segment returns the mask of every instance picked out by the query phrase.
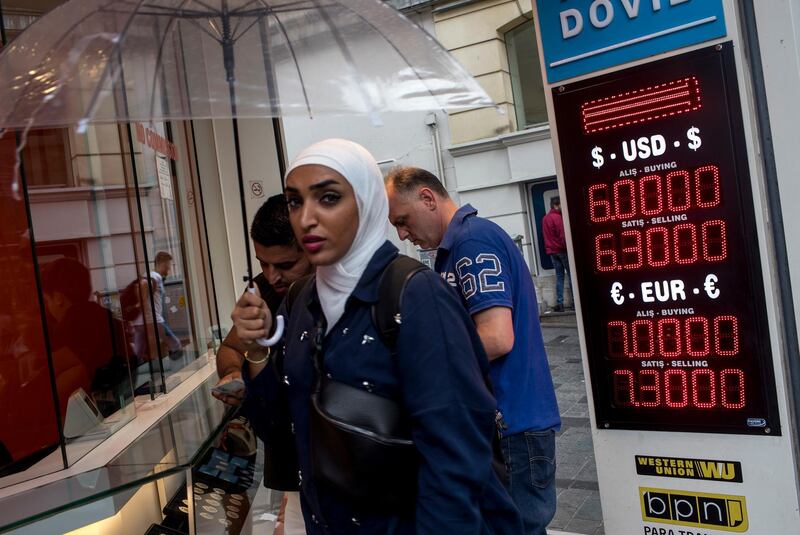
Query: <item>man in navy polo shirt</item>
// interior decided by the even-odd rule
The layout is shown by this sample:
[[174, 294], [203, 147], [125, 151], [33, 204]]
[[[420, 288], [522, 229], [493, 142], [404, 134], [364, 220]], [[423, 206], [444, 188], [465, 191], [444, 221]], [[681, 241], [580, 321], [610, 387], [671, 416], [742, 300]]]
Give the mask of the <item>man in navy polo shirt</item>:
[[539, 322], [537, 301], [529, 269], [517, 247], [505, 231], [491, 221], [478, 217], [475, 209], [469, 205], [458, 208], [434, 174], [419, 168], [394, 168], [385, 179], [390, 206], [390, 221], [396, 228], [400, 239], [407, 240], [424, 249], [438, 248], [434, 267], [450, 285], [459, 290], [464, 305], [472, 316], [490, 361], [491, 376], [503, 424], [502, 448], [509, 471], [509, 490], [525, 521], [527, 534], [542, 535], [556, 511], [555, 468], [555, 433], [560, 427], [560, 418]]

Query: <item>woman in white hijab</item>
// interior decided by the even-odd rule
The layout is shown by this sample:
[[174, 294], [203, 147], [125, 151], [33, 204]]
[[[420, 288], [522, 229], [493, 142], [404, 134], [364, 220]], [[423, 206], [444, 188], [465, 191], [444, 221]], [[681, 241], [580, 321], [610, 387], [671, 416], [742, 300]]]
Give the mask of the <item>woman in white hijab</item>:
[[[431, 270], [416, 271], [403, 285], [396, 336], [390, 342], [374, 326], [380, 298], [386, 299], [381, 275], [398, 259], [398, 250], [387, 240], [388, 208], [382, 176], [374, 159], [360, 144], [333, 138], [313, 145], [301, 152], [286, 172], [286, 194], [292, 228], [316, 270], [315, 278], [298, 292], [290, 307], [284, 302], [282, 313], [290, 312], [284, 341], [282, 374], [262, 373], [271, 353], [252, 344], [244, 371], [248, 398], [266, 398], [273, 389], [286, 389], [295, 438], [301, 487], [301, 505], [308, 535], [339, 534], [522, 534], [522, 524], [518, 513], [492, 465], [496, 403], [487, 385], [488, 361], [473, 325], [454, 292]], [[380, 449], [384, 457], [372, 465], [368, 454], [341, 447], [340, 435], [331, 436], [320, 422], [323, 386], [335, 383], [351, 393], [352, 404], [345, 403], [344, 413], [361, 413], [388, 403], [397, 408], [408, 429], [413, 465], [401, 475], [391, 469], [396, 449]], [[242, 342], [267, 336], [273, 325], [268, 309], [258, 296], [245, 293], [231, 314]], [[364, 425], [344, 422], [350, 433]], [[403, 496], [396, 496], [397, 488], [410, 488]], [[265, 411], [281, 409], [261, 403]]]

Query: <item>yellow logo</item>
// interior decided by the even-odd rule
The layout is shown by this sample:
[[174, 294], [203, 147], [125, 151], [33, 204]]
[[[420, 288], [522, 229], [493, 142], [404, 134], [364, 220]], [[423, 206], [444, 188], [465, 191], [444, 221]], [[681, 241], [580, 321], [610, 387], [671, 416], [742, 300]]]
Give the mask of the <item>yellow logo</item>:
[[724, 481], [741, 483], [743, 480], [741, 463], [737, 461], [730, 461], [648, 456], [635, 455], [637, 474], [651, 476], [690, 479]]
[[724, 495], [640, 487], [639, 491], [643, 520], [653, 522], [737, 532], [747, 532], [748, 526], [745, 496]]

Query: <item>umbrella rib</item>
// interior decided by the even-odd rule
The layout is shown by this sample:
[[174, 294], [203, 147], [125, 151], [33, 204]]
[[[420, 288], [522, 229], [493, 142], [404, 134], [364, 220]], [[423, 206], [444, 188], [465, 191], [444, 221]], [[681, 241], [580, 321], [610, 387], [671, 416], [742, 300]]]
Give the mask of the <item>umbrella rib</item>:
[[[174, 16], [174, 14], [163, 11], [154, 11], [138, 10], [137, 15], [152, 17], [167, 17]], [[201, 13], [185, 13], [181, 14], [181, 18], [188, 21], [198, 19], [206, 19], [214, 15], [213, 14], [205, 13]], [[125, 14], [129, 11], [121, 9], [112, 9], [105, 7], [100, 10], [105, 13], [112, 13]]]
[[210, 11], [216, 15], [214, 16], [221, 16], [221, 11], [208, 4], [202, 0], [194, 0], [195, 2], [204, 7]]
[[217, 43], [222, 44], [222, 40], [211, 32], [207, 30], [204, 26], [200, 24], [193, 18], [187, 18], [185, 19], [189, 23], [194, 25], [201, 31], [217, 42]]
[[[155, 102], [155, 94], [158, 81], [158, 74], [162, 66], [164, 51], [164, 45], [168, 37], [170, 30], [177, 20], [177, 15], [173, 14], [164, 31], [158, 48], [158, 52], [154, 71], [152, 89], [150, 99], [150, 117], [152, 118], [154, 114]], [[182, 0], [181, 6], [185, 5], [189, 0]], [[178, 13], [182, 8], [178, 7]]]
[[[255, 20], [248, 25], [239, 35], [232, 38], [234, 43], [234, 44], [238, 42], [240, 38], [247, 34], [248, 31], [254, 27], [263, 16], [258, 16]], [[241, 25], [242, 18], [233, 30], [232, 35], [235, 35], [238, 29]]]
[[[423, 85], [432, 98], [437, 101], [436, 97], [422, 78], [414, 66], [400, 49], [384, 34], [373, 24], [359, 13], [347, 5], [341, 4], [344, 8], [349, 10], [364, 22], [377, 33], [384, 36], [385, 40], [392, 48], [412, 70], [417, 78]], [[409, 20], [409, 22], [415, 25], [421, 31], [425, 31], [415, 23]]]
[[[331, 7], [339, 5], [335, 3], [319, 4], [312, 6], [310, 0], [301, 0], [297, 2], [285, 4], [278, 8], [272, 7], [269, 8], [270, 13], [282, 13], [305, 12], [325, 7]], [[238, 11], [230, 13], [233, 16], [248, 16], [263, 10], [260, 8], [243, 11]], [[304, 6], [303, 4], [308, 4]]]
[[[320, 16], [330, 30], [333, 37], [338, 45], [347, 65], [351, 75], [356, 81], [356, 85], [362, 98], [367, 106], [370, 116], [374, 111], [374, 107], [368, 94], [365, 92], [361, 77], [358, 70], [355, 65], [355, 62], [345, 41], [326, 11], [322, 9], [317, 0], [312, 0], [313, 4], [318, 7]], [[340, 3], [338, 6], [342, 6]]]
[[278, 27], [285, 38], [287, 47], [289, 50], [296, 70], [306, 106], [310, 118], [312, 115], [310, 104], [304, 82], [295, 51], [288, 34], [283, 24], [278, 17], [276, 13], [273, 12], [271, 7], [267, 4], [265, 0], [258, 0], [274, 18]]
[[249, 0], [248, 2], [239, 7], [235, 9], [230, 11], [229, 14], [231, 16], [237, 16], [241, 14], [245, 9], [254, 4], [258, 3], [259, 0]]
[[162, 6], [155, 4], [146, 4], [142, 6], [150, 9], [159, 10], [166, 15], [174, 16], [175, 11], [179, 11], [181, 16], [185, 14], [201, 17], [218, 16], [220, 11], [212, 9], [212, 7], [203, 5], [210, 11], [206, 12], [192, 9], [186, 9], [179, 7], [177, 8]]

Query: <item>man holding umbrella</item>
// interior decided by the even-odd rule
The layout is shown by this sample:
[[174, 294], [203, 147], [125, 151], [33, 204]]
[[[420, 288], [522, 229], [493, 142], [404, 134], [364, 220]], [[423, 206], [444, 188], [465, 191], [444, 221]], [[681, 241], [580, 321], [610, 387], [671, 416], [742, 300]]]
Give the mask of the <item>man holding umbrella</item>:
[[[297, 242], [289, 223], [285, 197], [281, 194], [269, 198], [257, 211], [250, 229], [250, 233], [261, 270], [254, 280], [272, 313], [276, 313], [289, 286], [297, 280], [311, 273], [313, 269], [302, 249]], [[241, 372], [247, 347], [240, 342], [234, 326], [221, 345], [217, 357], [217, 372], [220, 379], [212, 395], [229, 405], [238, 406], [244, 397], [244, 385]], [[305, 530], [297, 492], [286, 491], [276, 532], [279, 527], [283, 530], [283, 535], [303, 535]], [[228, 383], [241, 384], [242, 388], [237, 390], [223, 390]], [[247, 414], [250, 419], [258, 418], [258, 414]], [[269, 486], [271, 482], [265, 481], [265, 485]], [[253, 424], [258, 429], [257, 421]]]

